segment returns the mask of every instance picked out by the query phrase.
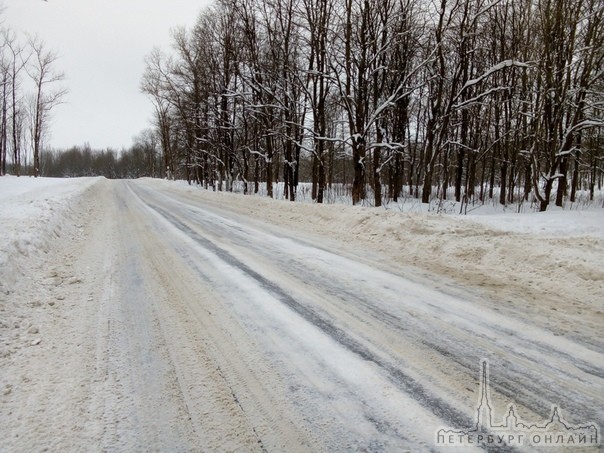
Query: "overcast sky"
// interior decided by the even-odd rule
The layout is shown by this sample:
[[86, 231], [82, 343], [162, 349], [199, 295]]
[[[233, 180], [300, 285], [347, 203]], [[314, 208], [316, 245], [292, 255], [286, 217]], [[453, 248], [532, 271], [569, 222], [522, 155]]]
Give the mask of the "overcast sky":
[[153, 114], [152, 104], [138, 89], [144, 69], [144, 58], [156, 46], [169, 51], [171, 29], [176, 26], [192, 26], [200, 11], [212, 1], [210, 0], [1, 0], [5, 8], [2, 18], [4, 25], [16, 31], [37, 34], [49, 48], [60, 54], [55, 68], [65, 72], [66, 78], [64, 84], [69, 90], [65, 103], [57, 107], [52, 114], [51, 136], [46, 141], [54, 148], [62, 148], [89, 143], [93, 149], [128, 148], [132, 143], [132, 138], [150, 125]]

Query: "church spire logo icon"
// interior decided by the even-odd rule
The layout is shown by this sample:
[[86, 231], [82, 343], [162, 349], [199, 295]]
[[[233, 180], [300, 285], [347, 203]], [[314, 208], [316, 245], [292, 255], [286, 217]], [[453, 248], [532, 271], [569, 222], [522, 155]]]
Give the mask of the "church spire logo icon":
[[514, 405], [510, 405], [507, 412], [500, 422], [496, 421], [495, 412], [490, 399], [488, 360], [481, 360], [480, 395], [475, 414], [474, 425], [465, 429], [440, 428], [436, 433], [436, 445], [442, 447], [504, 447], [516, 448], [553, 447], [598, 447], [600, 443], [600, 434], [598, 426], [593, 423], [585, 423], [579, 426], [572, 426], [564, 420], [558, 407], [553, 406], [550, 418], [538, 423], [529, 424], [522, 421], [518, 416]]

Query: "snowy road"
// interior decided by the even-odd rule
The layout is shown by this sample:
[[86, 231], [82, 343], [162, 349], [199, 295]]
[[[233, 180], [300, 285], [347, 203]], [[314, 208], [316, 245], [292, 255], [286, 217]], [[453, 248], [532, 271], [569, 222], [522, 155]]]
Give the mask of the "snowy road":
[[[472, 427], [480, 394], [479, 375], [481, 358], [490, 362], [490, 401], [498, 424], [513, 403], [522, 420], [532, 424], [548, 419], [553, 405], [561, 408], [564, 419], [574, 425], [589, 422], [604, 426], [604, 354], [599, 337], [587, 342], [555, 334], [521, 313], [512, 317], [475, 288], [467, 288], [426, 273], [408, 274], [378, 253], [254, 219], [180, 189], [147, 181], [101, 181], [89, 188], [77, 214], [80, 223], [71, 241], [62, 242], [62, 266], [40, 269], [42, 283], [29, 282], [72, 308], [66, 318], [73, 343], [69, 349], [60, 344], [59, 333], [29, 354], [56, 358], [64, 369], [38, 369], [25, 407], [17, 392], [25, 384], [12, 384], [5, 396], [2, 422], [7, 451], [22, 451], [49, 446], [51, 450], [70, 448], [104, 451], [366, 451], [436, 450], [436, 432], [440, 428], [462, 429]], [[69, 375], [71, 393], [59, 377]], [[43, 433], [60, 432], [49, 440]]]

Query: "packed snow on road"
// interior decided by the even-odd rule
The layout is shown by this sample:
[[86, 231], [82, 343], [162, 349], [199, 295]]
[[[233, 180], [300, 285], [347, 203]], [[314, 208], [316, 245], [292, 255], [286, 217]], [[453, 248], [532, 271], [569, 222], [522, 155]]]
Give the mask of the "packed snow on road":
[[[0, 451], [444, 451], [457, 442], [481, 441], [477, 446], [530, 451], [556, 441], [567, 447], [580, 440], [589, 451], [599, 448], [592, 435], [604, 425], [604, 209], [536, 213], [480, 215], [443, 215], [337, 205], [318, 205], [207, 191], [176, 182], [160, 180], [109, 181], [103, 178], [58, 179], [2, 177], [0, 189]], [[517, 418], [515, 428], [503, 427], [511, 406]], [[479, 417], [487, 409], [491, 421]]]

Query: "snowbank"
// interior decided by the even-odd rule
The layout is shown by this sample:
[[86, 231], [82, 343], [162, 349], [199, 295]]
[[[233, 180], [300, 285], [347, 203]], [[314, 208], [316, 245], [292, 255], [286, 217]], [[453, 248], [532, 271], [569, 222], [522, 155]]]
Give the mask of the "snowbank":
[[90, 323], [83, 315], [88, 307], [80, 302], [87, 299], [79, 286], [81, 275], [73, 270], [75, 258], [86, 240], [80, 222], [90, 222], [89, 196], [99, 178], [63, 179], [0, 177], [0, 370], [0, 436], [2, 440], [1, 451], [74, 451], [80, 449], [71, 443], [76, 432], [79, 445], [86, 444], [85, 434], [79, 427], [92, 376], [84, 365], [83, 357], [95, 357], [81, 346], [90, 330]]
[[489, 227], [497, 230], [515, 233], [523, 233], [536, 235], [559, 236], [586, 236], [604, 239], [604, 209], [596, 208], [592, 210], [577, 210], [573, 211], [552, 209], [545, 212], [531, 212], [519, 214], [515, 213], [504, 213], [488, 215], [469, 215], [468, 218]]
[[0, 234], [2, 239], [0, 243], [0, 291], [10, 291], [10, 285], [18, 279], [28, 277], [27, 260], [49, 252], [51, 242], [64, 235], [64, 230], [77, 226], [77, 220], [73, 215], [79, 195], [92, 186], [100, 178], [85, 178], [63, 179], [4, 176], [0, 178]]

